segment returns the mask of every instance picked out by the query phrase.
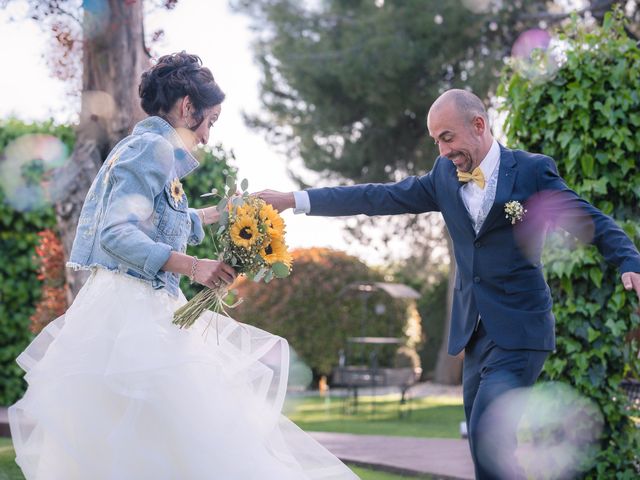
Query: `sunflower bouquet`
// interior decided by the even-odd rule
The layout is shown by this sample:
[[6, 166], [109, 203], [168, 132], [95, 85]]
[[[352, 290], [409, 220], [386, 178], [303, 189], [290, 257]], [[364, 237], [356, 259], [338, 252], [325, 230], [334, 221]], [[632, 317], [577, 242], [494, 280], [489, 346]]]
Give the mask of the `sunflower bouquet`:
[[[241, 186], [242, 193], [238, 194], [235, 178], [230, 177], [227, 181], [224, 194], [218, 204], [219, 217], [217, 235], [219, 244], [218, 259], [232, 266], [238, 274], [242, 274], [256, 281], [270, 282], [274, 278], [285, 278], [291, 273], [292, 259], [285, 241], [285, 224], [278, 211], [261, 199], [248, 193], [248, 180], [243, 180]], [[235, 307], [224, 302], [228, 292], [228, 287], [224, 285], [213, 289], [205, 288], [174, 313], [174, 323], [182, 328], [190, 327], [206, 309], [219, 313], [225, 312], [225, 307]], [[202, 196], [218, 195], [215, 190]]]

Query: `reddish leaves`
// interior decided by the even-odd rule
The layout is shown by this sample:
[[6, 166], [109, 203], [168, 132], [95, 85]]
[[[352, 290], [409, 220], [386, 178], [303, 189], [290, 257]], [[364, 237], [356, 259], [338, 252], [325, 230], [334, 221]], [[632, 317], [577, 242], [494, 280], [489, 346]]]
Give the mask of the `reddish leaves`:
[[30, 328], [32, 332], [38, 333], [51, 321], [64, 313], [67, 308], [67, 291], [65, 281], [65, 259], [61, 241], [52, 230], [47, 229], [39, 233], [40, 241], [36, 248], [36, 260], [39, 265], [38, 279], [43, 282], [41, 299], [36, 306], [36, 310], [30, 318], [31, 322]]

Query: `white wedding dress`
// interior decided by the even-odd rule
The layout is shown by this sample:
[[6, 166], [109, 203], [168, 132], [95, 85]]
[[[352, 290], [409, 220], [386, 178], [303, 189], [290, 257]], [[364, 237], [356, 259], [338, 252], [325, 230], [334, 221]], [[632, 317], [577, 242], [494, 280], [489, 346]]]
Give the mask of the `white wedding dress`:
[[9, 420], [18, 463], [28, 480], [135, 480], [354, 479], [359, 478], [335, 457], [281, 414], [288, 376], [289, 349], [286, 340], [220, 315], [217, 339], [214, 313], [206, 312], [192, 328], [182, 330], [172, 324], [172, 313], [186, 301], [181, 293], [179, 300], [132, 277], [99, 269], [94, 271], [65, 315], [51, 323], [18, 358], [29, 387], [24, 397], [9, 409]]

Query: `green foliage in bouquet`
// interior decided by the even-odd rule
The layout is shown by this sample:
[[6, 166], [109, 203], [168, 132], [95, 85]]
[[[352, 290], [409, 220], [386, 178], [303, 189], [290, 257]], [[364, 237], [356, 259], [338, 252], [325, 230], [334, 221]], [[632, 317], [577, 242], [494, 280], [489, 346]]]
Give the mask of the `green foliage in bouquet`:
[[[235, 177], [228, 175], [223, 194], [219, 195], [216, 188], [200, 197], [220, 197], [217, 207], [219, 215], [216, 234], [219, 245], [219, 252], [209, 252], [209, 257], [213, 256], [219, 260], [233, 267], [238, 274], [244, 275], [256, 282], [263, 280], [268, 284], [274, 277], [283, 278], [289, 275], [291, 268], [291, 258], [285, 240], [285, 227], [284, 222], [276, 210], [260, 198], [250, 195], [248, 191], [248, 180], [242, 180], [239, 191]], [[182, 328], [191, 326], [206, 309], [221, 313], [225, 313], [225, 299], [228, 293], [228, 286], [223, 284], [210, 289], [203, 289], [174, 313], [174, 323]]]
[[235, 178], [229, 177], [225, 188], [226, 192], [217, 206], [220, 216], [217, 233], [221, 246], [219, 259], [235, 268], [238, 273], [243, 274], [255, 281], [263, 280], [268, 284], [274, 277], [283, 278], [289, 275], [291, 264], [291, 258], [285, 242], [285, 225], [278, 212], [259, 198], [250, 195], [248, 191], [248, 180], [244, 179], [240, 186], [242, 191], [237, 194], [238, 188]]
[[[33, 336], [29, 328], [31, 316], [41, 295], [42, 283], [38, 278], [38, 264], [34, 257], [36, 246], [39, 242], [38, 232], [47, 229], [54, 229], [56, 225], [55, 213], [51, 205], [46, 203], [36, 208], [21, 210], [14, 208], [0, 185], [0, 372], [0, 405], [9, 405], [22, 396], [26, 385], [22, 378], [24, 373], [15, 362], [16, 358], [28, 344]], [[37, 134], [44, 134], [59, 138], [66, 147], [68, 152], [72, 151], [75, 138], [73, 130], [70, 126], [55, 125], [52, 121], [37, 123], [25, 123], [15, 119], [0, 121], [0, 162], [6, 161], [5, 152], [7, 145], [24, 135]], [[22, 172], [26, 175], [38, 174], [38, 159], [34, 158], [27, 169]]]
[[[519, 69], [511, 69], [497, 93], [506, 99], [506, 132], [510, 147], [543, 153], [555, 158], [560, 174], [572, 189], [617, 221], [638, 246], [640, 242], [640, 171], [638, 165], [640, 149], [640, 52], [634, 41], [626, 36], [622, 14], [607, 14], [602, 28], [585, 29], [574, 22], [557, 34], [564, 46], [559, 69], [544, 81]], [[561, 381], [574, 386], [580, 393], [596, 402], [604, 415], [605, 425], [600, 451], [585, 478], [637, 479], [640, 472], [640, 434], [631, 417], [640, 415], [620, 386], [625, 377], [639, 378], [638, 344], [629, 334], [640, 325], [635, 294], [624, 291], [617, 269], [605, 262], [594, 247], [581, 245], [567, 246], [568, 239], [557, 234], [549, 243], [545, 252], [546, 273], [554, 298], [557, 326], [557, 349], [546, 362], [544, 376], [549, 380]]]

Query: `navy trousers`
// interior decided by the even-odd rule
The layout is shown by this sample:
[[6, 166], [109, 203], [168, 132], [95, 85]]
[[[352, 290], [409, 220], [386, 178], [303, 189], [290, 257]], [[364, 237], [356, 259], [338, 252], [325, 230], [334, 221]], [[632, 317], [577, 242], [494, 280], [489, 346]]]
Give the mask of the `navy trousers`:
[[[517, 464], [514, 454], [517, 446], [516, 431], [518, 419], [512, 408], [510, 414], [497, 419], [493, 416], [483, 416], [491, 403], [503, 394], [513, 389], [532, 386], [538, 377], [549, 352], [533, 350], [506, 350], [499, 347], [488, 337], [481, 321], [465, 349], [463, 368], [463, 396], [469, 442], [477, 480], [524, 478], [524, 473]], [[498, 422], [500, 425], [491, 425], [490, 422]], [[486, 437], [487, 432], [491, 432], [490, 438]]]

